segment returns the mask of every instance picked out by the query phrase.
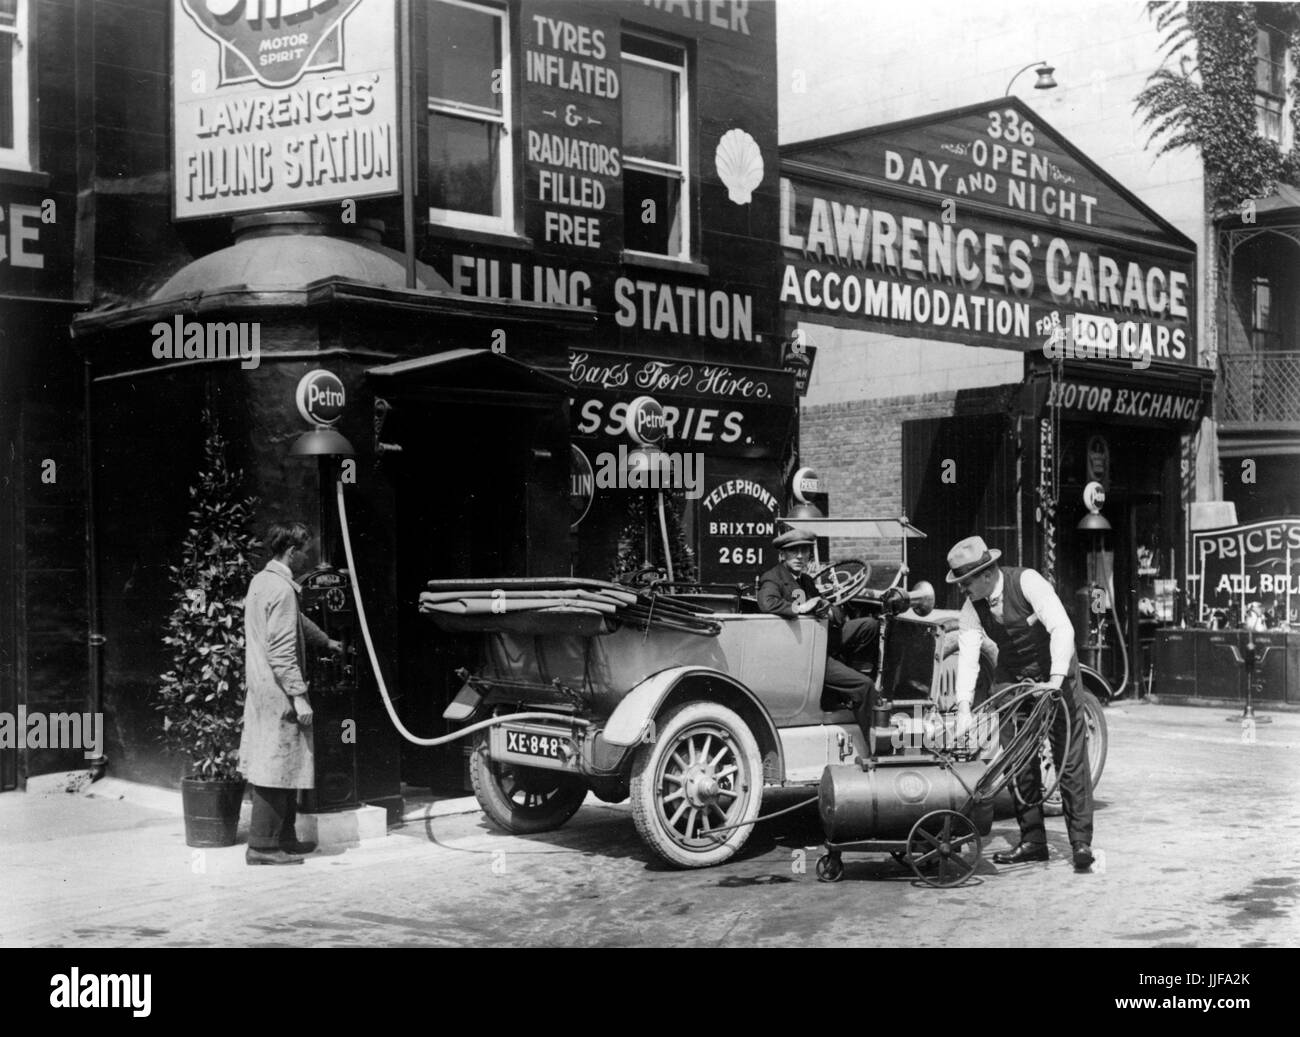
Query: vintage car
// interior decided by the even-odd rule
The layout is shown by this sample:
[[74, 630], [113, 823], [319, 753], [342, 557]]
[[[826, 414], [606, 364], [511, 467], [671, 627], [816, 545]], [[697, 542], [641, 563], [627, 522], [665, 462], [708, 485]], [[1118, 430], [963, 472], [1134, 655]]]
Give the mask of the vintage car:
[[[741, 850], [762, 807], [765, 788], [817, 785], [827, 765], [891, 754], [922, 743], [920, 730], [943, 731], [942, 716], [954, 706], [957, 612], [933, 609], [933, 590], [902, 591], [905, 559], [888, 587], [872, 589], [869, 568], [856, 561], [822, 568], [816, 579], [826, 596], [882, 617], [881, 657], [878, 668], [887, 721], [863, 733], [850, 710], [822, 699], [829, 621], [809, 614], [791, 618], [759, 613], [752, 588], [630, 586], [580, 579], [433, 581], [421, 598], [421, 610], [446, 631], [481, 633], [482, 659], [475, 671], [460, 671], [464, 687], [443, 715], [459, 725], [489, 722], [476, 732], [470, 767], [475, 794], [488, 817], [511, 833], [536, 833], [558, 828], [574, 815], [589, 791], [608, 803], [629, 799], [637, 830], [647, 846], [671, 865], [688, 868], [720, 864]], [[1100, 776], [1105, 754], [1105, 721], [1099, 702], [1088, 693], [1086, 707], [1094, 781]], [[882, 536], [920, 536], [903, 520], [861, 520]], [[981, 660], [981, 685], [988, 684], [996, 651], [989, 641]], [[978, 751], [996, 755], [996, 739]]]

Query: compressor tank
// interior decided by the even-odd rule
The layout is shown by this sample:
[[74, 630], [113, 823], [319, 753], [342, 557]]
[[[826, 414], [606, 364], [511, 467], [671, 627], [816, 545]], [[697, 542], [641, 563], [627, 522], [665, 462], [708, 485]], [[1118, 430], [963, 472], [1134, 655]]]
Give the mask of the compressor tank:
[[916, 822], [926, 814], [936, 810], [967, 811], [981, 836], [989, 834], [993, 819], [992, 803], [984, 803], [977, 810], [970, 807], [970, 792], [984, 773], [987, 763], [978, 760], [944, 766], [926, 757], [886, 757], [860, 764], [826, 766], [819, 787], [819, 813], [828, 842], [849, 842], [863, 840], [906, 840]]

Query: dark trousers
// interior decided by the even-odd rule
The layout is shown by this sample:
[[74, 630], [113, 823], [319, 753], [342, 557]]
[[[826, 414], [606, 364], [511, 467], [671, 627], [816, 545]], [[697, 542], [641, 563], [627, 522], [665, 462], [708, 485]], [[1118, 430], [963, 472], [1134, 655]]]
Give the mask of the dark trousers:
[[279, 849], [282, 842], [295, 842], [296, 802], [297, 790], [266, 787], [251, 785], [252, 811], [248, 842], [249, 848], [262, 851], [274, 851]]
[[[1071, 843], [1091, 844], [1093, 833], [1093, 808], [1092, 785], [1087, 752], [1086, 726], [1076, 681], [1068, 677], [1062, 687], [1063, 710], [1058, 710], [1049, 735], [1053, 763], [1057, 773], [1068, 837]], [[1024, 807], [1024, 803], [1038, 803], [1043, 793], [1040, 757], [1036, 752], [1016, 779], [1017, 802], [1016, 807], [1022, 843], [1045, 844], [1047, 840], [1042, 805]], [[1065, 750], [1067, 713], [1071, 743], [1067, 754]], [[1006, 686], [1005, 675], [998, 674], [1001, 683], [995, 684], [995, 692]], [[1012, 734], [1005, 725], [1002, 736], [1004, 742]], [[1026, 715], [1032, 704], [1026, 703], [1021, 712]]]
[[854, 667], [874, 665], [878, 648], [879, 623], [872, 617], [847, 620], [837, 633], [832, 628], [830, 644], [831, 655], [827, 657], [823, 689], [823, 708], [838, 708], [842, 702], [850, 702], [857, 715], [864, 734], [870, 727], [870, 716], [875, 697], [875, 683]]

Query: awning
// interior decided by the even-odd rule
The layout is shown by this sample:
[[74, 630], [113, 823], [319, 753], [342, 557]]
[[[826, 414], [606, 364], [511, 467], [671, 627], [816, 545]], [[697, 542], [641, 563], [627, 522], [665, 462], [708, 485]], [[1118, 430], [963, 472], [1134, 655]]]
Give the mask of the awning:
[[787, 525], [825, 537], [845, 537], [871, 539], [904, 538], [926, 538], [925, 534], [902, 518], [818, 518], [786, 517], [779, 520]]
[[567, 382], [505, 355], [482, 349], [462, 348], [385, 364], [367, 369], [366, 375], [386, 391], [409, 389], [434, 389], [479, 390], [485, 392], [520, 392], [568, 397], [572, 390]]

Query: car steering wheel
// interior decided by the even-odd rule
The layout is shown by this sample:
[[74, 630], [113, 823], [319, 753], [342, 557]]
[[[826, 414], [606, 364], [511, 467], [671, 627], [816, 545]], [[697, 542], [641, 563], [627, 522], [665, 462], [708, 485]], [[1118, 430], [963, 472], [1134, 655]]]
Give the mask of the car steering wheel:
[[851, 559], [830, 564], [818, 571], [813, 577], [814, 583], [821, 597], [830, 605], [837, 606], [854, 597], [864, 589], [871, 575], [871, 567], [869, 563], [856, 559]]

